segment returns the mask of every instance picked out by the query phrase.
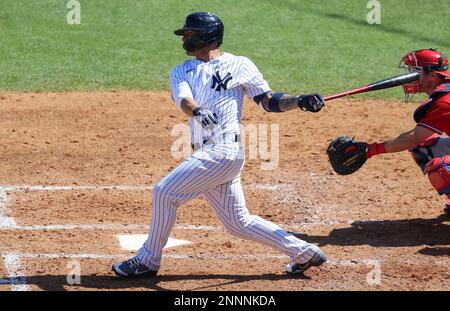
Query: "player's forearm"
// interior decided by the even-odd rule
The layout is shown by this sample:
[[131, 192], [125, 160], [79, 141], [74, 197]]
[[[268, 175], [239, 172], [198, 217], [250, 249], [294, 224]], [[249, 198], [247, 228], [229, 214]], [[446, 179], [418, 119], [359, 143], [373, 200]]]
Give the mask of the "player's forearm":
[[[299, 95], [295, 96], [296, 95], [285, 94], [280, 98], [279, 103], [279, 107], [281, 112], [290, 111], [288, 110], [298, 109], [298, 101], [300, 97]], [[269, 106], [269, 102], [271, 97], [273, 94], [271, 94], [263, 98], [262, 103], [263, 106], [265, 110], [269, 111], [270, 110]]]
[[411, 130], [411, 131], [403, 133], [397, 137], [392, 139], [385, 142], [387, 152], [392, 153], [404, 151], [413, 148], [419, 144], [420, 144], [422, 140], [418, 140], [416, 136], [414, 134], [414, 130]]
[[[279, 92], [275, 93], [271, 92], [267, 92], [261, 100], [261, 104], [266, 111], [273, 112], [284, 112], [300, 108], [302, 110], [307, 111], [316, 112], [320, 111], [324, 104], [322, 97], [318, 94], [296, 95], [292, 95], [284, 93]], [[256, 101], [259, 103], [258, 97], [255, 97]]]
[[372, 157], [379, 154], [388, 153], [392, 153], [401, 152], [413, 148], [422, 142], [417, 140], [419, 139], [414, 135], [414, 130], [412, 130], [402, 134], [397, 137], [382, 143], [373, 143], [368, 145], [368, 150], [366, 156], [368, 158]]
[[199, 106], [197, 104], [193, 99], [189, 98], [184, 98], [181, 102], [180, 107], [185, 114], [190, 117], [194, 116], [193, 115], [193, 110]]
[[369, 158], [375, 155], [385, 153], [392, 153], [399, 152], [412, 149], [424, 142], [436, 134], [432, 130], [422, 126], [416, 126], [414, 129], [409, 131], [402, 134], [397, 137], [380, 144], [375, 143], [368, 145], [368, 150], [365, 157]]
[[287, 111], [300, 108], [299, 107], [298, 104], [299, 98], [300, 100], [300, 95], [294, 95], [286, 94], [281, 97], [279, 105], [280, 106], [280, 110], [284, 112]]

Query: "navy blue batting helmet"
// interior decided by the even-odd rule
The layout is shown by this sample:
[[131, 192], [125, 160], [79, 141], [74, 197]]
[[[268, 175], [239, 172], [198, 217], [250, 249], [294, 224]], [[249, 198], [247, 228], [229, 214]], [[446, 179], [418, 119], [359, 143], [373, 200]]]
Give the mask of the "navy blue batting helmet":
[[192, 31], [195, 33], [185, 41], [182, 48], [189, 52], [193, 52], [204, 47], [211, 43], [217, 42], [219, 47], [223, 43], [224, 26], [220, 18], [212, 13], [206, 12], [196, 12], [188, 15], [183, 27], [174, 31], [175, 35], [183, 36], [186, 31]]

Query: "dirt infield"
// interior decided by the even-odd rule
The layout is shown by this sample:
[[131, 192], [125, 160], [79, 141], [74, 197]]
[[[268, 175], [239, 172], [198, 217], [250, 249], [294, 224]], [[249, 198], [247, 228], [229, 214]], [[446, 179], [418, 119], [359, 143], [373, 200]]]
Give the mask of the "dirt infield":
[[[384, 155], [371, 159], [361, 171], [351, 176], [343, 177], [332, 173], [324, 151], [330, 139], [341, 134], [355, 135], [360, 140], [381, 141], [413, 126], [412, 113], [416, 105], [393, 102], [365, 101], [335, 101], [319, 114], [302, 113], [267, 114], [251, 103], [245, 104], [243, 124], [279, 124], [280, 149], [276, 170], [262, 170], [261, 165], [268, 160], [248, 159], [242, 177], [249, 210], [286, 228], [306, 240], [321, 245], [328, 255], [330, 261], [319, 269], [313, 268], [302, 277], [285, 275], [284, 268], [289, 259], [273, 249], [235, 238], [224, 231], [202, 197], [179, 208], [177, 222], [171, 237], [188, 240], [193, 243], [165, 250], [160, 276], [154, 279], [128, 281], [116, 279], [110, 271], [111, 264], [132, 254], [119, 246], [117, 234], [146, 234], [151, 216], [151, 187], [178, 163], [171, 155], [170, 149], [177, 137], [171, 136], [171, 129], [187, 120], [171, 102], [169, 93], [143, 92], [112, 92], [82, 93], [0, 94], [1, 125], [0, 216], [0, 290], [323, 290], [450, 290], [450, 220], [440, 215], [445, 199], [438, 196], [407, 153]], [[71, 285], [66, 282], [73, 263], [80, 263], [81, 283]]]

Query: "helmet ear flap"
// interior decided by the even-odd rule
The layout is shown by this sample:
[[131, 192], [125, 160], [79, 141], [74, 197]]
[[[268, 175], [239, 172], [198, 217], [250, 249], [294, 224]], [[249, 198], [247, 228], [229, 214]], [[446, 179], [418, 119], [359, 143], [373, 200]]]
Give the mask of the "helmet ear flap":
[[214, 42], [218, 42], [218, 46], [220, 46], [222, 44], [223, 40], [223, 28], [217, 28], [205, 34], [204, 42], [206, 45]]

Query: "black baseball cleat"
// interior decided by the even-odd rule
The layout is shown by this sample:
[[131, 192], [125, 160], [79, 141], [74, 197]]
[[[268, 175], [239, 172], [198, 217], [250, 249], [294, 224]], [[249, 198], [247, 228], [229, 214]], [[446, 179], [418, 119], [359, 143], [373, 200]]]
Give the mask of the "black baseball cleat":
[[450, 201], [448, 201], [444, 206], [443, 211], [444, 215], [448, 217], [450, 217]]
[[303, 264], [297, 263], [289, 263], [286, 268], [286, 271], [291, 274], [299, 274], [304, 272], [308, 269], [313, 266], [317, 266], [316, 267], [321, 265], [327, 261], [327, 259], [326, 255], [322, 250], [318, 249], [314, 255], [310, 260]]
[[128, 278], [151, 277], [156, 276], [158, 271], [152, 270], [147, 267], [141, 262], [139, 258], [134, 257], [130, 259], [122, 262], [114, 263], [112, 266], [112, 271], [117, 275], [121, 277]]

